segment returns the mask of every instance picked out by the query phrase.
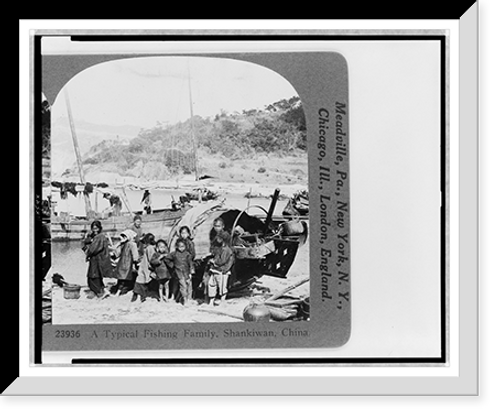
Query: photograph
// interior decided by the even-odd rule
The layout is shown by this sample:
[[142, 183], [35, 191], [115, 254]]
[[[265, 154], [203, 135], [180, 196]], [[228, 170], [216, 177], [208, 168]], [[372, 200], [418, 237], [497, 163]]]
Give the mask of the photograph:
[[86, 68], [67, 82], [51, 106], [42, 93], [43, 174], [41, 215], [46, 233], [47, 266], [43, 275], [43, 322], [52, 325], [240, 322], [247, 321], [276, 322], [309, 320], [310, 271], [309, 250], [309, 175], [305, 112], [300, 96], [289, 81], [279, 74], [263, 66], [242, 60], [217, 57], [183, 56], [139, 56], [111, 60]]
[[181, 396], [339, 396], [478, 395], [477, 284], [477, 53], [478, 6], [446, 13], [451, 18], [311, 22], [295, 28], [288, 22], [279, 30], [266, 21], [195, 27], [182, 20], [139, 21], [129, 28], [120, 20], [27, 21], [19, 27], [25, 49], [19, 73], [24, 88], [20, 92], [22, 154], [20, 172], [20, 242], [29, 242], [28, 255], [20, 258], [19, 309], [19, 329], [12, 332], [10, 384], [4, 394], [11, 396]]

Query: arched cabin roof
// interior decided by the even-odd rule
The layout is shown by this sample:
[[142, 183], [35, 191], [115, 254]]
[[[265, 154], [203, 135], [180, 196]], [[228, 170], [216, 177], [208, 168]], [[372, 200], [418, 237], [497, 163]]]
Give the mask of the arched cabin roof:
[[250, 233], [264, 233], [264, 222], [258, 218], [234, 208], [224, 206], [219, 202], [211, 202], [198, 205], [187, 211], [183, 217], [174, 225], [169, 235], [167, 243], [172, 251], [176, 241], [179, 236], [179, 231], [182, 226], [188, 226], [191, 231], [196, 253], [196, 259], [200, 259], [205, 257], [210, 254], [210, 232], [212, 228], [214, 220], [219, 217], [223, 218], [225, 225], [225, 230], [231, 233], [233, 226], [239, 215], [238, 223], [244, 230]]

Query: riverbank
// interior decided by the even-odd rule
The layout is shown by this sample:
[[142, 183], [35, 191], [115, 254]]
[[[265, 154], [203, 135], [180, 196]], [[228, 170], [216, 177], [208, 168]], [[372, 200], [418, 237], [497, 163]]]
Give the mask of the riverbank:
[[[264, 294], [245, 296], [234, 298], [230, 298], [220, 305], [211, 307], [199, 301], [190, 305], [183, 306], [172, 301], [166, 302], [159, 302], [153, 299], [148, 299], [143, 303], [138, 301], [131, 303], [132, 293], [121, 296], [113, 296], [102, 300], [96, 299], [87, 299], [83, 287], [80, 299], [64, 299], [64, 289], [56, 286], [52, 290], [52, 316], [53, 324], [99, 324], [122, 323], [182, 323], [205, 322], [238, 322], [243, 320], [243, 310], [252, 302], [258, 303], [264, 301]], [[270, 290], [265, 294], [274, 294], [297, 282], [309, 276], [309, 245], [305, 244], [299, 250], [294, 263], [290, 269], [287, 279], [264, 276], [259, 279], [259, 285]], [[296, 297], [305, 298], [309, 296], [309, 282], [291, 291], [286, 295]], [[112, 284], [114, 280], [107, 280], [108, 285]], [[50, 279], [52, 272], [46, 276]]]

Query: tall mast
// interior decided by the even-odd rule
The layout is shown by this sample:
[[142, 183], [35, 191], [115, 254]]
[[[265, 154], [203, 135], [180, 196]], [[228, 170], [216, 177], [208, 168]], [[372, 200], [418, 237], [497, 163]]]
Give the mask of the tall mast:
[[188, 61], [188, 77], [189, 95], [190, 113], [191, 135], [193, 154], [194, 166], [195, 180], [198, 181], [199, 177], [198, 173], [197, 160], [197, 147], [194, 130], [193, 108], [192, 97], [191, 84], [191, 80], [189, 66], [189, 59]]
[[[76, 160], [79, 172], [80, 182], [85, 185], [86, 183], [84, 175], [83, 166], [79, 147], [76, 134], [76, 131], [73, 120], [69, 96], [67, 89], [64, 89], [67, 110], [71, 132], [76, 158]], [[92, 210], [89, 196], [84, 192], [84, 196], [86, 215], [88, 219], [92, 214]]]

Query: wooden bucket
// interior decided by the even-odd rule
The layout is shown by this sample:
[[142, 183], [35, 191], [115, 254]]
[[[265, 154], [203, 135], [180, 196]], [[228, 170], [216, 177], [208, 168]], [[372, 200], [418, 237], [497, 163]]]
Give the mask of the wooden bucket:
[[80, 294], [81, 286], [79, 285], [73, 284], [69, 284], [65, 286], [64, 287], [64, 298], [67, 299], [78, 299], [80, 298]]

